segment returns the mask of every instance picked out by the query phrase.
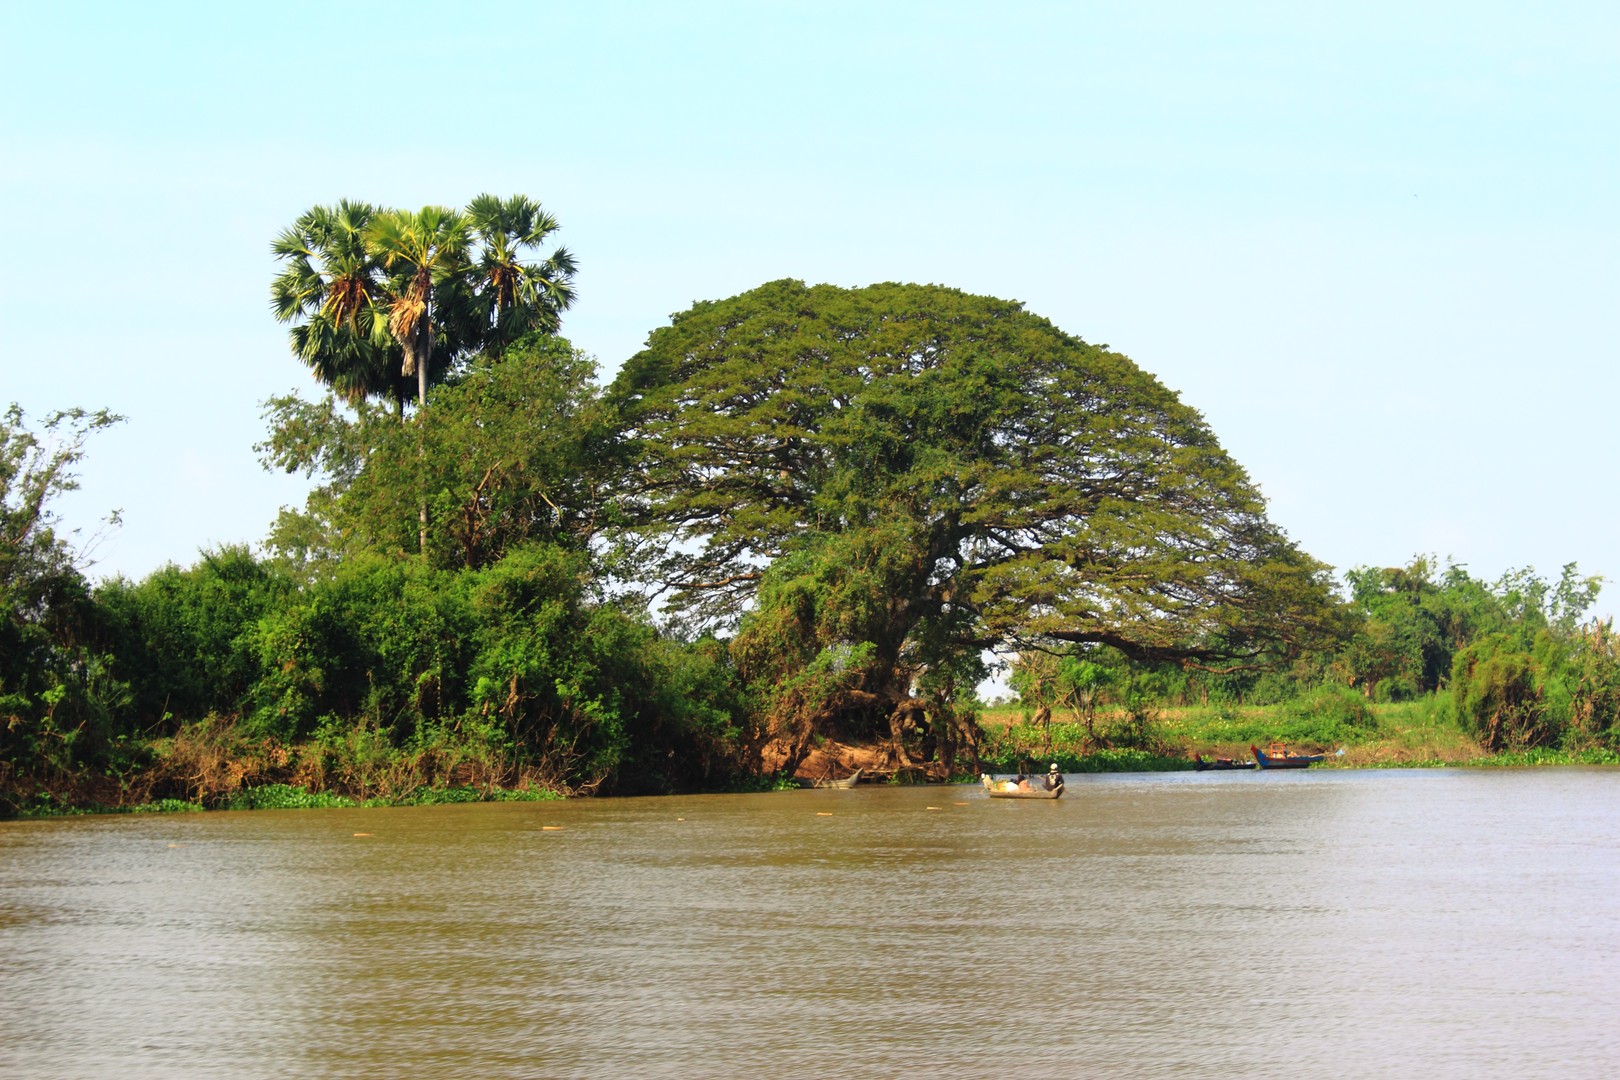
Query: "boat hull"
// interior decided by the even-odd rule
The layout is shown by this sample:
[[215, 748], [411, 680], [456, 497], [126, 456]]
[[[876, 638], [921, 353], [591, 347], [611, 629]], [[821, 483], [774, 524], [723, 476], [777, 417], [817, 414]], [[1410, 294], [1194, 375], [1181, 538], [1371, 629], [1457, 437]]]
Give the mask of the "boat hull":
[[1063, 786], [1050, 790], [1040, 787], [1032, 787], [1027, 790], [1007, 790], [987, 775], [982, 775], [981, 780], [989, 797], [1001, 799], [1041, 799], [1052, 800], [1062, 797]]
[[1284, 753], [1278, 754], [1269, 754], [1254, 747], [1250, 749], [1255, 755], [1256, 763], [1260, 769], [1267, 770], [1290, 769], [1304, 769], [1324, 760], [1324, 755], [1301, 755]]
[[1193, 758], [1195, 771], [1212, 771], [1251, 770], [1257, 767], [1255, 761], [1237, 761], [1225, 758], [1205, 759], [1196, 753]]

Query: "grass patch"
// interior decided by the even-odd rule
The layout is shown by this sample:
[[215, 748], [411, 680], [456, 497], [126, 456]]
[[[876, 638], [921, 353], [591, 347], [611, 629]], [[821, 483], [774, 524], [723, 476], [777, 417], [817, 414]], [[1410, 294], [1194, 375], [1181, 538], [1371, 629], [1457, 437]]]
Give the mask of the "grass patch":
[[[1168, 708], [1157, 711], [1146, 725], [1122, 712], [1097, 714], [1094, 740], [1078, 721], [1058, 717], [1044, 730], [1030, 723], [1018, 705], [986, 709], [981, 719], [987, 738], [981, 757], [1006, 772], [1056, 761], [1065, 772], [1169, 770], [1188, 768], [1194, 752], [1209, 757], [1249, 758], [1251, 746], [1280, 742], [1299, 752], [1322, 752], [1331, 756], [1320, 767], [1366, 768], [1560, 764], [1618, 764], [1617, 755], [1609, 749], [1546, 750], [1490, 755], [1459, 724], [1449, 698], [1436, 695], [1408, 702], [1376, 704], [1345, 688], [1324, 687], [1289, 702], [1262, 706], [1222, 704]], [[1130, 746], [1108, 745], [1120, 735]]]

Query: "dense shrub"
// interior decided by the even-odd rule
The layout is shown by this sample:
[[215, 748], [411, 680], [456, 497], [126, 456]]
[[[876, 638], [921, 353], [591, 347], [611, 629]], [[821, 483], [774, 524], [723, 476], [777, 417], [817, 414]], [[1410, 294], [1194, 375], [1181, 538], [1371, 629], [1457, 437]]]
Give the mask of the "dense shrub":
[[1320, 686], [1291, 701], [1286, 709], [1290, 715], [1315, 724], [1325, 731], [1341, 729], [1370, 730], [1376, 726], [1376, 719], [1366, 698], [1354, 689], [1338, 684], [1329, 683]]
[[132, 733], [171, 734], [183, 720], [199, 718], [213, 712], [236, 713], [261, 675], [260, 659], [252, 647], [260, 619], [281, 607], [293, 591], [293, 582], [273, 564], [257, 560], [245, 546], [231, 546], [204, 553], [193, 567], [166, 566], [136, 584], [120, 576], [100, 585], [95, 592], [103, 640], [112, 658], [111, 673], [130, 687], [125, 729]]
[[1452, 667], [1451, 692], [1461, 721], [1490, 752], [1551, 744], [1559, 732], [1556, 719], [1545, 706], [1534, 656], [1513, 646], [1507, 635], [1492, 635], [1458, 653]]

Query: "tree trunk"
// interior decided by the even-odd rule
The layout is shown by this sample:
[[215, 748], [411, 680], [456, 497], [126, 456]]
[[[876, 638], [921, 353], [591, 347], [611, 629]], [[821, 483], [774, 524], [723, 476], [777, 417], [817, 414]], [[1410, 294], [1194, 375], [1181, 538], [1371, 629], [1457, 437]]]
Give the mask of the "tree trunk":
[[[425, 410], [425, 401], [428, 384], [428, 368], [431, 358], [433, 339], [431, 324], [425, 312], [411, 336], [415, 339], [407, 349], [414, 354], [414, 362], [418, 383], [418, 413], [419, 421]], [[424, 490], [419, 496], [419, 555], [425, 560], [427, 556], [428, 509]], [[419, 459], [425, 458], [425, 448], [422, 443], [423, 436], [419, 430]]]

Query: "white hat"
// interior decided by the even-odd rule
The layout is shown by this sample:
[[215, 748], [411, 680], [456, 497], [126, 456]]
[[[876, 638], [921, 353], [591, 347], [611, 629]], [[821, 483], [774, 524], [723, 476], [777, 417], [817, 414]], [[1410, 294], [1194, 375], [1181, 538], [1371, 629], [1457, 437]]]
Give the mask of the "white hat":
[[1059, 771], [1058, 763], [1053, 762], [1049, 770], [1054, 772]]

